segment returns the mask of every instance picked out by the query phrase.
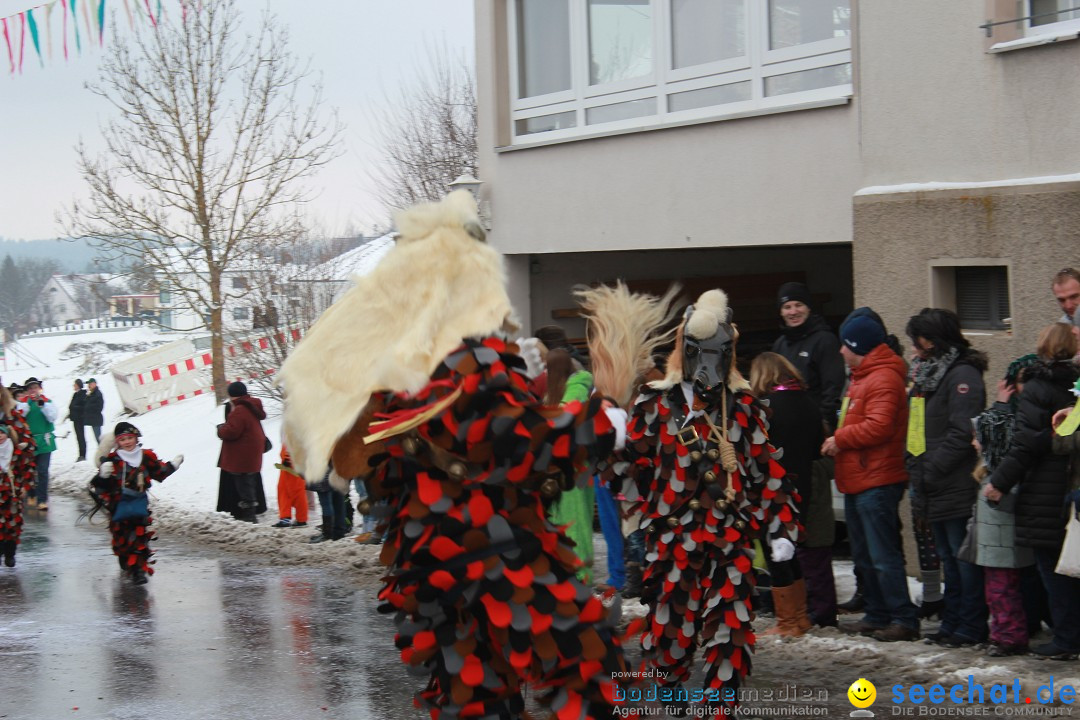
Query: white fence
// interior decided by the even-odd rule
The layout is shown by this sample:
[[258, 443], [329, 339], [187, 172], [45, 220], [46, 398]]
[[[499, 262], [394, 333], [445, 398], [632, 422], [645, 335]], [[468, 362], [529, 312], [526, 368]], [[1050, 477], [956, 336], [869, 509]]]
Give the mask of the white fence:
[[84, 333], [89, 331], [106, 332], [116, 332], [135, 327], [147, 326], [151, 324], [138, 320], [118, 320], [90, 319], [54, 327], [37, 329], [23, 334], [22, 337], [33, 337], [49, 335], [60, 335]]

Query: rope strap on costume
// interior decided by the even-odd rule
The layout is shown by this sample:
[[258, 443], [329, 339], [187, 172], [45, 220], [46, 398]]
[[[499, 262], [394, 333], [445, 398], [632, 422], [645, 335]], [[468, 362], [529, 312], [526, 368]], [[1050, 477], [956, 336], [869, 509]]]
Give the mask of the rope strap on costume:
[[710, 437], [717, 443], [720, 454], [721, 465], [727, 474], [727, 484], [725, 492], [726, 497], [729, 502], [734, 501], [736, 494], [734, 487], [734, 474], [738, 468], [737, 456], [734, 447], [727, 438], [727, 428], [728, 424], [727, 413], [727, 390], [725, 386], [722, 397], [721, 409], [722, 429], [716, 426], [708, 414], [704, 416], [711, 430]]

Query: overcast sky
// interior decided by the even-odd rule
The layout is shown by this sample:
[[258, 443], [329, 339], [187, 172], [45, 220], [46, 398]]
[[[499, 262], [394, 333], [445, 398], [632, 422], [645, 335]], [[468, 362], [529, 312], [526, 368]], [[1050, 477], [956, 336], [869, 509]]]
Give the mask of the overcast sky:
[[[337, 108], [344, 126], [343, 156], [324, 169], [314, 183], [320, 193], [309, 212], [323, 230], [334, 235], [350, 228], [366, 230], [382, 216], [372, 196], [365, 168], [374, 160], [370, 130], [373, 111], [427, 63], [428, 48], [442, 44], [453, 54], [473, 63], [473, 0], [244, 0], [245, 16], [251, 21], [267, 4], [289, 29], [293, 51], [322, 73], [326, 104]], [[59, 6], [53, 13], [53, 58], [40, 67], [28, 41], [22, 74], [8, 74], [6, 45], [0, 37], [0, 235], [9, 239], [41, 239], [57, 237], [60, 231], [54, 220], [55, 212], [85, 192], [76, 171], [74, 147], [81, 137], [92, 149], [99, 146], [99, 128], [110, 109], [82, 85], [95, 78], [102, 49], [88, 50], [84, 41], [82, 56], [75, 55], [69, 39], [70, 60], [64, 63], [59, 43]], [[119, 13], [117, 26], [107, 26], [105, 43], [122, 41], [129, 28], [119, 0], [107, 4]], [[42, 1], [0, 0], [0, 17]], [[176, 0], [162, 0], [163, 5], [177, 7]]]

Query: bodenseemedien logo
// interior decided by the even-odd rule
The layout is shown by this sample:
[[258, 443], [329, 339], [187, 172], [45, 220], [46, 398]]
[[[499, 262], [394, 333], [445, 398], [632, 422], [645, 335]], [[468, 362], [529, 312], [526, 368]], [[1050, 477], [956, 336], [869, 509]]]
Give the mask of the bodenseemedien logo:
[[860, 718], [875, 717], [874, 713], [868, 709], [874, 702], [876, 698], [876, 687], [868, 680], [864, 678], [859, 678], [849, 687], [847, 695], [850, 702], [857, 709], [850, 713], [850, 717]]

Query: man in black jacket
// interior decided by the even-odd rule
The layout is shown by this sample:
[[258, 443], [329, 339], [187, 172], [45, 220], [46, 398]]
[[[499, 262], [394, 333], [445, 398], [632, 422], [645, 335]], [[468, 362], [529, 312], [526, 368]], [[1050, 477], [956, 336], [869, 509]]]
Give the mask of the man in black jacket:
[[788, 359], [799, 371], [806, 383], [808, 392], [818, 406], [826, 426], [827, 434], [831, 435], [836, 426], [845, 379], [844, 363], [841, 357], [839, 340], [820, 315], [813, 313], [812, 298], [806, 285], [796, 282], [788, 282], [781, 286], [778, 292], [778, 306], [783, 325], [782, 335], [773, 343], [772, 350]]
[[79, 453], [76, 463], [86, 461], [85, 420], [85, 406], [87, 397], [82, 379], [75, 379], [74, 384], [74, 392], [69, 407], [68, 416], [74, 427]]
[[95, 437], [95, 441], [100, 442], [101, 433], [101, 429], [103, 425], [103, 409], [104, 403], [103, 396], [94, 378], [90, 378], [87, 382], [88, 392], [84, 409], [84, 424], [90, 426]]

